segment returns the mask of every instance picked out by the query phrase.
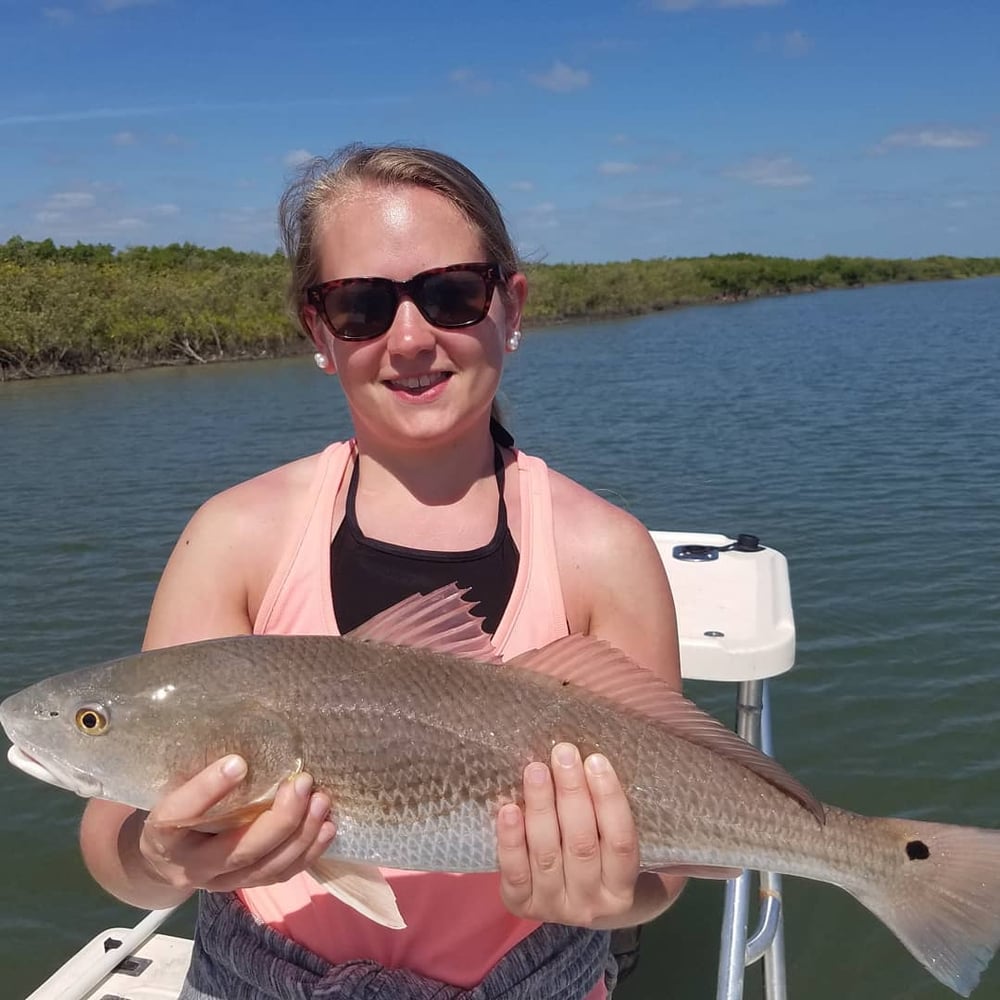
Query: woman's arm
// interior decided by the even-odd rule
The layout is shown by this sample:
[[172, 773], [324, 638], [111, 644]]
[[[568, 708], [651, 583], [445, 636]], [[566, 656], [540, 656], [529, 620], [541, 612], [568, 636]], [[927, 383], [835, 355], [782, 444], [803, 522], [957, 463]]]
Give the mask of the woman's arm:
[[[172, 822], [200, 814], [235, 788], [246, 774], [243, 760], [230, 757], [216, 762], [166, 796], [147, 814], [118, 803], [92, 799], [85, 808], [80, 833], [81, 852], [90, 873], [107, 892], [133, 905], [153, 909], [178, 904], [197, 888], [224, 890], [278, 882], [290, 877], [317, 859], [333, 837], [334, 828], [327, 818], [331, 802], [324, 794], [312, 794], [312, 778], [303, 774], [281, 786], [271, 807], [248, 826], [214, 835], [181, 828]], [[178, 540], [159, 583], [148, 622], [143, 648], [150, 649], [191, 641], [252, 632], [248, 580], [252, 582], [256, 571], [251, 560], [261, 558], [262, 544], [254, 516], [253, 492], [247, 484], [207, 502], [194, 516]]]

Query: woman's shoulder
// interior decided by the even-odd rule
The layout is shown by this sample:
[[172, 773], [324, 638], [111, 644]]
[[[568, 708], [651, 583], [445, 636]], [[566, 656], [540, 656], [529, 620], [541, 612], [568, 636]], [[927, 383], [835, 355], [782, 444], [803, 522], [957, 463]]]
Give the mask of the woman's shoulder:
[[193, 515], [179, 537], [159, 583], [147, 629], [145, 645], [151, 647], [249, 631], [269, 581], [283, 553], [290, 526], [307, 501], [324, 457], [322, 453], [290, 462], [224, 490], [203, 503]]
[[655, 671], [680, 690], [676, 627], [673, 602], [663, 562], [647, 527], [632, 514], [558, 472], [549, 471], [557, 559], [570, 630], [598, 636], [630, 655], [637, 663]]
[[195, 516], [199, 521], [226, 526], [235, 531], [264, 527], [271, 522], [283, 522], [298, 506], [306, 501], [328, 451], [324, 450], [292, 461], [266, 471], [217, 493], [202, 504]]
[[567, 476], [549, 468], [548, 473], [555, 529], [557, 540], [579, 552], [588, 551], [595, 557], [620, 554], [624, 545], [631, 548], [637, 543], [653, 545], [648, 530], [638, 518]]

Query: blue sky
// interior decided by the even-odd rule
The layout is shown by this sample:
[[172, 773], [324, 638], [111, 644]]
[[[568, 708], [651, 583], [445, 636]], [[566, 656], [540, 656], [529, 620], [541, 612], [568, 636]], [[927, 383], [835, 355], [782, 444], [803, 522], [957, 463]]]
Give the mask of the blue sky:
[[0, 0], [0, 241], [12, 236], [131, 245], [182, 241], [268, 251], [276, 249], [275, 205], [297, 162], [353, 142], [403, 141], [440, 148], [470, 164], [498, 196], [522, 253], [543, 261], [592, 261], [744, 251], [812, 257], [832, 253], [886, 256], [1000, 255], [1000, 4], [995, 0], [511, 0], [505, 3], [312, 0], [224, 2], [176, 0]]

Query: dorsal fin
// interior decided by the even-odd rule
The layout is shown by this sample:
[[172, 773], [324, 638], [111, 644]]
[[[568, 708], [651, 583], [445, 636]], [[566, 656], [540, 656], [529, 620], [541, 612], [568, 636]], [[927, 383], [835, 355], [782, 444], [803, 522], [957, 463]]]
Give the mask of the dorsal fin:
[[574, 685], [613, 703], [666, 725], [674, 735], [720, 754], [751, 771], [796, 800], [812, 813], [821, 824], [826, 822], [824, 808], [811, 792], [779, 764], [670, 687], [662, 678], [638, 665], [626, 654], [605, 642], [590, 636], [574, 634], [557, 640], [542, 648], [524, 653], [507, 662], [507, 667], [545, 674]]
[[499, 663], [500, 659], [481, 626], [482, 620], [471, 613], [472, 602], [463, 599], [468, 590], [462, 590], [453, 582], [426, 594], [415, 594], [381, 612], [347, 634], [345, 638], [396, 645], [416, 647], [490, 663]]

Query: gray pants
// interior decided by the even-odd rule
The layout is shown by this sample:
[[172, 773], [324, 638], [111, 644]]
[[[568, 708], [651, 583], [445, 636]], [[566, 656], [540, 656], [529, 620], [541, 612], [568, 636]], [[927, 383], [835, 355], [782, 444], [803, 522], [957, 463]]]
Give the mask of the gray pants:
[[611, 993], [617, 968], [609, 950], [609, 933], [545, 923], [506, 954], [479, 985], [467, 990], [420, 976], [407, 970], [386, 969], [374, 961], [353, 960], [336, 966], [269, 928], [258, 924], [233, 894], [201, 892], [191, 964], [179, 1000], [500, 1000], [582, 1000], [603, 975]]

